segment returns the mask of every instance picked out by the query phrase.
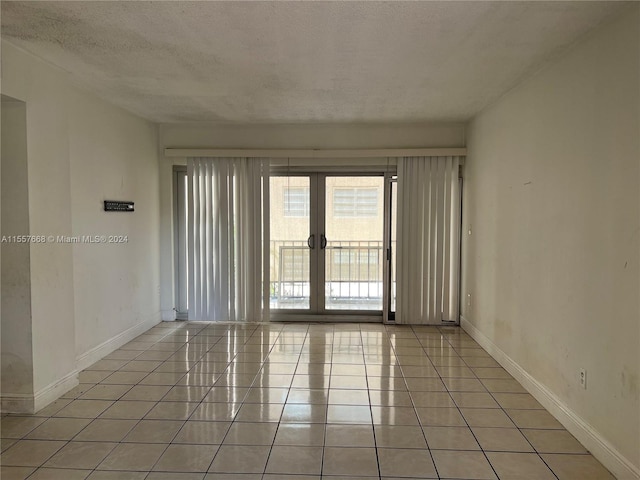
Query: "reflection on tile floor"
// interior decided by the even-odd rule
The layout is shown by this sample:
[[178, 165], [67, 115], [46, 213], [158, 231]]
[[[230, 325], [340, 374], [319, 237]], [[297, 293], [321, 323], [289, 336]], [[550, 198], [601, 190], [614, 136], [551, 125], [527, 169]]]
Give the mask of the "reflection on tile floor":
[[160, 324], [80, 373], [80, 385], [35, 415], [6, 415], [2, 417], [1, 479], [179, 480], [306, 479], [536, 479], [582, 480], [614, 478], [552, 416], [460, 328], [410, 327], [363, 324], [219, 324], [174, 322]]

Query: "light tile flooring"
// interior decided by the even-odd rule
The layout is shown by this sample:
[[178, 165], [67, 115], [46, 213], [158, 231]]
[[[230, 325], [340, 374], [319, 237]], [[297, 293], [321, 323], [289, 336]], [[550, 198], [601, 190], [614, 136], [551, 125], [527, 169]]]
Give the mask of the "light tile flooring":
[[80, 373], [80, 385], [34, 416], [2, 416], [2, 479], [180, 480], [377, 479], [536, 479], [584, 480], [613, 478], [559, 423], [475, 342], [459, 328], [409, 327], [357, 324], [213, 324], [180, 322], [162, 323]]

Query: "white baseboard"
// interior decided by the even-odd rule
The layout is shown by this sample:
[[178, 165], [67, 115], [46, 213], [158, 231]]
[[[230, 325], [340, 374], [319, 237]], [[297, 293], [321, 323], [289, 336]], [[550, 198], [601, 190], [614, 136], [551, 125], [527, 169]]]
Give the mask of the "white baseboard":
[[465, 318], [461, 316], [460, 326], [520, 383], [543, 406], [572, 434], [608, 469], [620, 480], [640, 480], [640, 468], [634, 465], [626, 458], [591, 425], [577, 414], [544, 385], [534, 378], [504, 352], [490, 339]]
[[65, 376], [40, 390], [33, 395], [27, 394], [1, 394], [0, 399], [0, 408], [3, 413], [34, 413], [45, 407], [71, 389], [78, 385], [78, 373], [139, 335], [145, 332], [160, 322], [160, 312], [151, 315], [148, 319], [141, 322], [86, 352], [78, 356], [76, 360], [76, 369]]
[[3, 413], [24, 413], [31, 414], [35, 413], [57, 399], [65, 393], [78, 385], [78, 375], [77, 371], [73, 371], [64, 377], [44, 387], [34, 394], [2, 394], [1, 399], [1, 408]]
[[83, 370], [141, 334], [148, 330], [160, 322], [160, 312], [152, 315], [147, 319], [141, 322], [84, 353], [78, 356], [76, 360], [78, 372]]
[[34, 395], [28, 394], [3, 394], [0, 397], [1, 413], [25, 413], [30, 414], [34, 413]]
[[36, 393], [34, 397], [34, 413], [45, 407], [79, 384], [78, 377], [78, 371], [73, 371], [61, 379], [45, 387]]

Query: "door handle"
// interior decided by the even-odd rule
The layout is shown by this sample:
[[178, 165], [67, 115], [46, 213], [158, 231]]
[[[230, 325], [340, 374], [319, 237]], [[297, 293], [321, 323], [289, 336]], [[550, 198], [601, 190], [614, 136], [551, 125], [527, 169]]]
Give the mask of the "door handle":
[[321, 249], [325, 249], [327, 245], [327, 239], [325, 235], [323, 234], [321, 234]]
[[315, 236], [316, 235], [312, 234], [308, 237], [307, 242], [307, 244], [309, 249], [314, 249], [315, 247]]

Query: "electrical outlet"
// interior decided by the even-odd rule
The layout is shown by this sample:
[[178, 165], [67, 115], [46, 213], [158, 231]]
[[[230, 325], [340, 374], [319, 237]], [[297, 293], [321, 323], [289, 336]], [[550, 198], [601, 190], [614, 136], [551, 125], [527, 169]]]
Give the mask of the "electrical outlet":
[[467, 295], [467, 307], [471, 307], [471, 295], [469, 292]]
[[579, 378], [580, 384], [583, 389], [586, 389], [587, 387], [587, 373], [585, 369], [583, 368], [581, 368], [579, 374]]

